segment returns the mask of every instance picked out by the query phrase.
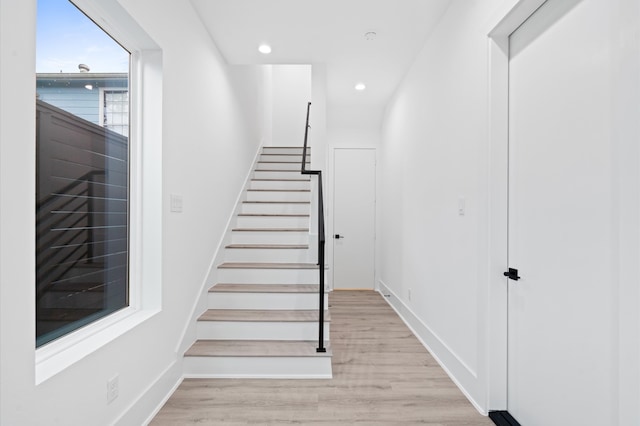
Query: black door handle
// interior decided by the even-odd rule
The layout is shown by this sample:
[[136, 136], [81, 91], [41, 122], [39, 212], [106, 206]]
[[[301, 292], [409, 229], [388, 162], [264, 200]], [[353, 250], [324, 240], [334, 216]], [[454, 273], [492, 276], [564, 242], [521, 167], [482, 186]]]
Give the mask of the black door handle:
[[338, 234], [335, 234], [334, 237], [336, 239], [340, 239], [345, 237]]
[[512, 280], [518, 280], [522, 277], [518, 276], [518, 270], [510, 267], [508, 271], [503, 273], [504, 276]]

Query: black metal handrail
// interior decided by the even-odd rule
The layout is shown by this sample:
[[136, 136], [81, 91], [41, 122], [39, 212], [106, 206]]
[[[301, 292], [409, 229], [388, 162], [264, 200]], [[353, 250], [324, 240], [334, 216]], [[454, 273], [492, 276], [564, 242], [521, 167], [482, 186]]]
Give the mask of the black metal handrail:
[[318, 175], [318, 259], [319, 281], [319, 331], [317, 352], [326, 352], [324, 345], [324, 303], [325, 283], [324, 279], [325, 235], [323, 199], [322, 170], [306, 170], [308, 135], [311, 102], [308, 102], [302, 158], [301, 174], [306, 175]]

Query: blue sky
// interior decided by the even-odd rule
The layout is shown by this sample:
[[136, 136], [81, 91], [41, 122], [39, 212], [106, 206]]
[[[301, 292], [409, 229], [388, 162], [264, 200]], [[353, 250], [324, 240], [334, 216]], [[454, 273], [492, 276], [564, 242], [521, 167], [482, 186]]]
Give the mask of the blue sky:
[[68, 0], [38, 0], [37, 25], [36, 73], [78, 72], [78, 64], [82, 63], [90, 66], [90, 72], [128, 72], [129, 53], [107, 35]]

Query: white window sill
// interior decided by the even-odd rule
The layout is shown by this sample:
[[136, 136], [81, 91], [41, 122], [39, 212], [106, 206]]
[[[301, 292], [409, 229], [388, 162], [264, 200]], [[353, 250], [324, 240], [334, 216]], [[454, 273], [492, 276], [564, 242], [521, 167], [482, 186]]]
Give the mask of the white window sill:
[[139, 310], [129, 307], [108, 316], [44, 346], [35, 350], [35, 384], [38, 385], [71, 366], [154, 316], [158, 313], [160, 309], [148, 310]]

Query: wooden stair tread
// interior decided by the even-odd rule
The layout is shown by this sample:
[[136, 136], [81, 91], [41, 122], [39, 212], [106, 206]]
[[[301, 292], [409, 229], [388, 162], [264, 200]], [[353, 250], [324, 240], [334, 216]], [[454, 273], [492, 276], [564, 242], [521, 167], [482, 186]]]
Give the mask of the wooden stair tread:
[[[260, 163], [265, 164], [301, 164], [301, 161], [258, 161], [259, 165]], [[306, 163], [308, 163], [311, 161], [307, 160]]]
[[310, 201], [243, 201], [243, 203], [248, 204], [310, 204]]
[[295, 193], [300, 192], [304, 193], [308, 193], [312, 192], [308, 189], [249, 189], [246, 191], [251, 192], [284, 192], [286, 193], [291, 192]]
[[186, 351], [185, 356], [217, 357], [228, 356], [253, 357], [326, 357], [331, 356], [331, 349], [326, 342], [325, 346], [327, 350], [324, 354], [316, 352], [317, 342], [313, 341], [240, 340], [198, 340]]
[[309, 228], [235, 228], [231, 230], [234, 232], [309, 232]]
[[[318, 310], [253, 310], [231, 309], [209, 309], [199, 317], [198, 321], [223, 321], [246, 322], [318, 322], [319, 316]], [[325, 322], [330, 322], [330, 315], [328, 309], [324, 315]]]
[[[264, 156], [291, 156], [300, 157], [301, 155], [301, 153], [294, 153], [296, 154], [290, 153], [264, 153], [264, 152], [260, 154]], [[309, 156], [312, 154], [308, 153], [307, 152], [307, 156]], [[309, 151], [309, 146], [308, 149]]]
[[298, 181], [302, 182], [302, 181], [306, 182], [310, 182], [311, 178], [290, 178], [286, 179], [282, 178], [253, 178], [255, 179], [251, 179], [251, 181], [259, 181], [280, 182], [285, 182], [294, 181], [298, 182]]
[[230, 249], [308, 249], [309, 247], [308, 245], [286, 244], [231, 244], [224, 247]]
[[[298, 149], [303, 150], [303, 146], [265, 146], [264, 145], [263, 150], [268, 149]], [[308, 146], [306, 150], [310, 150], [312, 148]]]
[[273, 213], [275, 214], [267, 213], [241, 213], [237, 215], [240, 217], [285, 217], [289, 218], [294, 217], [310, 217], [310, 215], [308, 214], [283, 214]]
[[240, 284], [218, 283], [208, 291], [214, 293], [318, 293], [318, 285], [314, 284]]
[[219, 269], [318, 269], [318, 265], [311, 263], [278, 263], [274, 262], [270, 263], [250, 262], [226, 262], [218, 266]]

